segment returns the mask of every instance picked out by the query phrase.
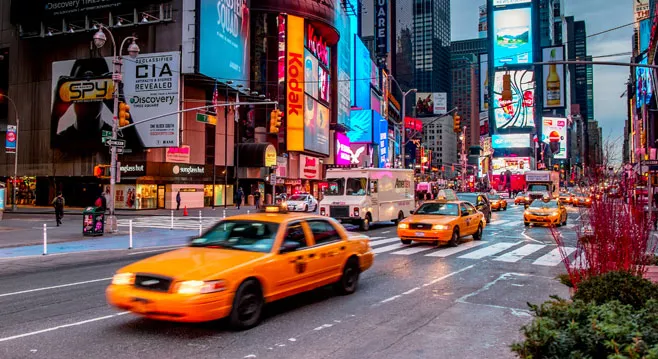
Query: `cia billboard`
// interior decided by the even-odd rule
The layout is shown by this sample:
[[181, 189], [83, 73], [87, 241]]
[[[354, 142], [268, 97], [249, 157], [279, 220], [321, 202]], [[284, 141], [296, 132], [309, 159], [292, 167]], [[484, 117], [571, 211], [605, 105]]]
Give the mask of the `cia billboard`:
[[493, 47], [494, 67], [509, 65], [526, 64], [533, 62], [532, 23], [532, 12], [530, 7], [525, 8], [498, 10], [493, 11]]
[[[99, 150], [105, 147], [102, 142], [103, 132], [112, 131], [113, 115], [113, 106], [112, 57], [71, 60], [52, 63], [51, 134], [51, 144], [53, 148], [76, 150]], [[162, 53], [141, 54], [135, 59], [124, 59], [123, 86], [119, 91], [120, 99], [130, 106], [129, 113], [130, 117], [120, 121], [119, 125], [123, 126], [161, 115], [168, 115], [121, 130], [128, 150], [150, 147], [177, 147], [179, 143], [179, 94], [179, 77], [180, 52], [167, 52]]]
[[494, 124], [497, 129], [533, 129], [535, 125], [534, 118], [534, 95], [535, 87], [534, 72], [530, 70], [520, 70], [516, 71], [509, 71], [511, 78], [512, 101], [506, 103], [501, 97], [503, 84], [503, 75], [507, 72], [501, 71], [495, 72], [494, 91]]
[[[565, 106], [565, 90], [566, 86], [565, 71], [565, 66], [560, 64], [543, 65], [543, 78], [542, 82], [543, 86], [543, 108], [560, 108]], [[564, 61], [564, 46], [555, 46], [542, 49], [543, 62], [554, 61]]]
[[542, 123], [542, 141], [549, 145], [551, 151], [554, 159], [567, 159], [567, 118], [562, 118], [544, 117]]
[[249, 24], [250, 18], [249, 13], [248, 0], [235, 1], [227, 0], [200, 0], [199, 11], [199, 72], [207, 76], [223, 82], [230, 80], [237, 84], [241, 84], [248, 87], [249, 73]]

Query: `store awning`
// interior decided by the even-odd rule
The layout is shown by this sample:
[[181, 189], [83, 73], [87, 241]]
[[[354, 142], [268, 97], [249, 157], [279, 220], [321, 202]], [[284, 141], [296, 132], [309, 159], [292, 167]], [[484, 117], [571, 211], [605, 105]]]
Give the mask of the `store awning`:
[[243, 144], [238, 144], [236, 157], [238, 157], [238, 167], [268, 167], [275, 166], [277, 157], [276, 149], [271, 143], [241, 143]]

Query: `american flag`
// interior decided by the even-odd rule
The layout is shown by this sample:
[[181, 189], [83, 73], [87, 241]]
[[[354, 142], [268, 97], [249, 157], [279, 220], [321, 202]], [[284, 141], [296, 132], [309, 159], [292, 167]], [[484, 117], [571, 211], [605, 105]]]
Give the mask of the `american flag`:
[[217, 115], [219, 114], [218, 101], [218, 90], [217, 83], [215, 83], [215, 85], [212, 100], [212, 105], [214, 106], [215, 114]]
[[538, 138], [537, 134], [534, 134], [533, 137], [533, 142], [539, 142], [538, 139]]

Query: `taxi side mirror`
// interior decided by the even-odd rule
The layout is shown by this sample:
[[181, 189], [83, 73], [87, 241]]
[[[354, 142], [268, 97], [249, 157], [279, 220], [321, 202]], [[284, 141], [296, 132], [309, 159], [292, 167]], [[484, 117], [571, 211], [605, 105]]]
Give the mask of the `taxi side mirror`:
[[280, 254], [288, 253], [293, 252], [300, 248], [301, 244], [297, 242], [288, 241], [283, 243], [279, 251]]
[[466, 210], [462, 210], [461, 215], [462, 216], [468, 216], [469, 214], [470, 213]]

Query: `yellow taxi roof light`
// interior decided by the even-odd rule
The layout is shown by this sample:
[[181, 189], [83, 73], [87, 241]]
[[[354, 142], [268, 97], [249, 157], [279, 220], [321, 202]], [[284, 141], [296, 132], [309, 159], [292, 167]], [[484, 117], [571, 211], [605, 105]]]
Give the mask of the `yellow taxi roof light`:
[[265, 206], [264, 207], [264, 212], [267, 213], [287, 213], [287, 209], [283, 208], [283, 206], [277, 205], [267, 205]]

